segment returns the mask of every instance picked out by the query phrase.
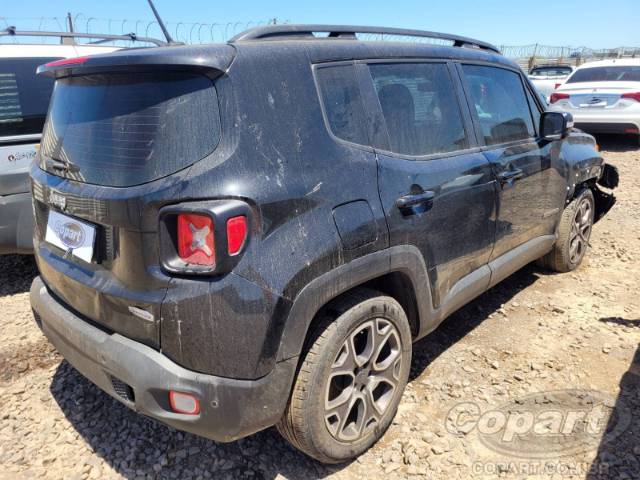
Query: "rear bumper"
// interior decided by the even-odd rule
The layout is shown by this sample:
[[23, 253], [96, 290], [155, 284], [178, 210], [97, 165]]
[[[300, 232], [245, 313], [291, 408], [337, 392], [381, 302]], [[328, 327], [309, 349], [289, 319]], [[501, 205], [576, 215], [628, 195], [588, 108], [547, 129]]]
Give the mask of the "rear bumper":
[[575, 121], [575, 127], [580, 129], [589, 133], [610, 134], [640, 134], [640, 126], [633, 123], [615, 123], [591, 122]]
[[28, 254], [33, 254], [33, 241], [34, 221], [31, 194], [28, 192], [4, 196], [0, 196], [0, 254], [13, 254], [17, 253]]
[[634, 133], [632, 132], [625, 132], [626, 129], [635, 129], [636, 132], [640, 131], [640, 109], [633, 108], [631, 112], [624, 112], [613, 110], [580, 109], [574, 108], [567, 108], [563, 106], [551, 105], [549, 109], [552, 111], [567, 112], [572, 114], [575, 126], [589, 133]]
[[[51, 294], [39, 276], [32, 283], [30, 295], [32, 307], [45, 335], [64, 357], [83, 375], [111, 396], [138, 412], [176, 428], [218, 441], [227, 442], [246, 436], [275, 424], [284, 412], [298, 359], [294, 358], [278, 363], [268, 375], [256, 380], [239, 380], [203, 374], [183, 368], [152, 348], [117, 334], [110, 334], [90, 324], [71, 311]], [[195, 416], [173, 413], [169, 407], [168, 390], [175, 390], [195, 394], [200, 400], [200, 413]]]

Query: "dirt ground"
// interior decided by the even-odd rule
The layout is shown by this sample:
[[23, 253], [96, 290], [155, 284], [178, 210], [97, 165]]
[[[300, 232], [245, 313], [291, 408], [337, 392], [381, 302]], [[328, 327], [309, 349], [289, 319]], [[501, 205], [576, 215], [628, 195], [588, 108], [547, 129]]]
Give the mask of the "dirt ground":
[[[328, 467], [317, 464], [288, 446], [273, 428], [232, 444], [220, 444], [171, 429], [135, 414], [94, 387], [60, 357], [39, 331], [29, 310], [28, 287], [37, 270], [29, 257], [0, 256], [0, 478], [301, 478], [406, 478], [460, 479], [475, 478], [615, 478], [640, 479], [640, 150], [631, 142], [615, 137], [599, 138], [606, 160], [619, 168], [621, 180], [616, 207], [594, 228], [589, 256], [577, 272], [554, 275], [530, 265], [453, 315], [437, 331], [414, 346], [411, 378], [394, 423], [379, 443], [351, 464]], [[560, 433], [548, 419], [556, 413], [563, 425]], [[584, 412], [570, 423], [566, 415], [577, 410]], [[588, 419], [597, 425], [589, 430]]]

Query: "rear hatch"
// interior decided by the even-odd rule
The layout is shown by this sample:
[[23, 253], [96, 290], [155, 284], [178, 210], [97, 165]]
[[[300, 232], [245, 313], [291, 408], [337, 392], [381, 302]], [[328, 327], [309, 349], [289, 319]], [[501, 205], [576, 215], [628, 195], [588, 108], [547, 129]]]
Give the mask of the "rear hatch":
[[574, 109], [599, 111], [613, 109], [621, 109], [637, 103], [634, 100], [622, 98], [625, 93], [635, 93], [640, 91], [640, 82], [620, 82], [607, 81], [603, 82], [573, 83], [567, 83], [561, 86], [556, 92], [566, 94], [570, 95], [566, 100], [570, 108]]
[[181, 187], [189, 167], [214, 151], [220, 139], [220, 113], [215, 78], [230, 62], [233, 56], [226, 47], [209, 47], [217, 57], [208, 52], [209, 65], [201, 47], [169, 47], [114, 53], [72, 63], [46, 67], [40, 70], [57, 77], [43, 136], [38, 168], [32, 170], [34, 201], [36, 217], [36, 254], [42, 277], [54, 294], [71, 309], [95, 324], [155, 347], [159, 348], [160, 308], [170, 279], [159, 268], [158, 209], [179, 198]]

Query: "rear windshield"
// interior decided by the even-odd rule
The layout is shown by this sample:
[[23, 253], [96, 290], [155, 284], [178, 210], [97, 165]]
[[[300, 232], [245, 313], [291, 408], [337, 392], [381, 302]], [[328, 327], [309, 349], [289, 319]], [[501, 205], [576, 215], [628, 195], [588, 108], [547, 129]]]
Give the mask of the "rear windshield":
[[556, 76], [569, 75], [572, 71], [570, 67], [538, 67], [540, 68], [535, 68], [531, 70], [530, 75], [535, 76], [548, 76], [546, 77]]
[[46, 169], [52, 173], [87, 183], [118, 187], [142, 184], [171, 174], [191, 165], [212, 152], [220, 140], [220, 119], [217, 94], [212, 81], [205, 76], [179, 73], [137, 73], [70, 77], [59, 80], [55, 86], [42, 144], [42, 151]]
[[53, 79], [36, 76], [36, 68], [40, 65], [58, 58], [43, 57], [41, 58], [6, 58], [0, 59], [0, 137], [34, 134], [40, 134], [42, 131], [50, 98], [54, 83]]
[[640, 65], [635, 66], [617, 66], [595, 67], [584, 68], [576, 71], [568, 80], [567, 83], [591, 82], [610, 81], [640, 81]]

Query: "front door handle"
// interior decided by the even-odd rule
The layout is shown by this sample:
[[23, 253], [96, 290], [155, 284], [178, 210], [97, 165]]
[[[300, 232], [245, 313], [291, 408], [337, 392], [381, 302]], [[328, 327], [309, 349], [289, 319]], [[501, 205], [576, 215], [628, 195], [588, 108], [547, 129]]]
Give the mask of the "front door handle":
[[512, 170], [505, 170], [498, 174], [498, 178], [501, 184], [511, 182], [521, 178], [525, 175], [522, 169], [514, 169]]
[[432, 202], [436, 194], [432, 191], [425, 191], [420, 193], [414, 194], [405, 195], [400, 197], [396, 200], [396, 207], [402, 210], [406, 210], [419, 205], [428, 204]]

